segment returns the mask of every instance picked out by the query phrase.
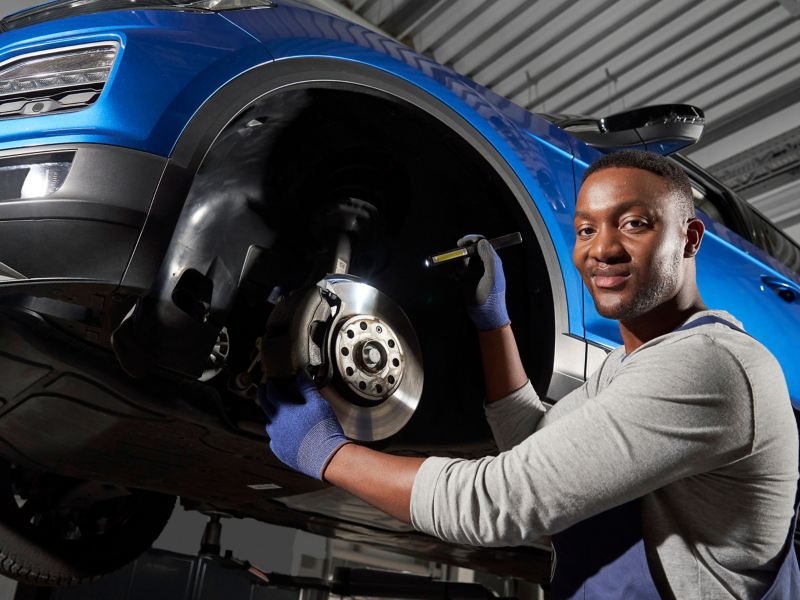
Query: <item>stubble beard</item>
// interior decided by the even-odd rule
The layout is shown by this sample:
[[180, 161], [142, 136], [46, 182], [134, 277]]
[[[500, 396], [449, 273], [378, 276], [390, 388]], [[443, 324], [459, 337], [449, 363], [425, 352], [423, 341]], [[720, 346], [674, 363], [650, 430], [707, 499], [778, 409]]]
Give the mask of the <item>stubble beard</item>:
[[[619, 321], [629, 321], [640, 317], [673, 298], [679, 289], [682, 256], [676, 253], [671, 256], [668, 262], [663, 262], [647, 284], [639, 286], [632, 297], [607, 305], [600, 304], [595, 296], [594, 300], [597, 311], [601, 316]], [[631, 274], [634, 279], [637, 272], [635, 270]]]

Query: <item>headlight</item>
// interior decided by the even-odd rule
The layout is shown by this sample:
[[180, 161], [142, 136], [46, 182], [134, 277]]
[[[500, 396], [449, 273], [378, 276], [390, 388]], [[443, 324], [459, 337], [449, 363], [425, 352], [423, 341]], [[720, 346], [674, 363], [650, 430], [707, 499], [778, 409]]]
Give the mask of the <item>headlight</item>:
[[0, 118], [37, 115], [85, 108], [96, 101], [107, 82], [118, 52], [118, 44], [114, 42], [76, 46], [43, 53], [37, 53], [11, 59], [0, 64]]
[[24, 156], [18, 156], [0, 160], [0, 202], [12, 200], [35, 198], [45, 198], [57, 192], [63, 184], [71, 168], [74, 152], [61, 152]]

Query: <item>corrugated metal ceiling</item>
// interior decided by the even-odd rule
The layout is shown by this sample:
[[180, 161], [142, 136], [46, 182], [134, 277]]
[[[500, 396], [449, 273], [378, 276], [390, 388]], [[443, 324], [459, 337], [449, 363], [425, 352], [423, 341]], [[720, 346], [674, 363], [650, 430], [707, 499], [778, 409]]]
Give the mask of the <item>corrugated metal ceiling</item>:
[[539, 112], [603, 115], [646, 104], [684, 102], [699, 105], [708, 116], [705, 145], [724, 136], [733, 122], [763, 117], [765, 113], [800, 101], [800, 21], [797, 17], [797, 0], [635, 0], [496, 0], [339, 0], [347, 6], [398, 39], [531, 110]]

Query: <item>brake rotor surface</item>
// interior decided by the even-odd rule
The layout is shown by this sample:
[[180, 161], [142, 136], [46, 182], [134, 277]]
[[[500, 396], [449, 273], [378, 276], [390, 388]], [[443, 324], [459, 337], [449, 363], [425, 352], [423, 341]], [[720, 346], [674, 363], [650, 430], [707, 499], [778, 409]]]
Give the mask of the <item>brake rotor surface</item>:
[[413, 415], [422, 393], [423, 379], [421, 350], [414, 330], [406, 315], [395, 302], [375, 288], [348, 276], [329, 276], [318, 284], [335, 294], [341, 301], [341, 309], [330, 338], [330, 348], [338, 390], [329, 385], [325, 394], [331, 403], [347, 437], [361, 441], [374, 441], [384, 439], [399, 431]]

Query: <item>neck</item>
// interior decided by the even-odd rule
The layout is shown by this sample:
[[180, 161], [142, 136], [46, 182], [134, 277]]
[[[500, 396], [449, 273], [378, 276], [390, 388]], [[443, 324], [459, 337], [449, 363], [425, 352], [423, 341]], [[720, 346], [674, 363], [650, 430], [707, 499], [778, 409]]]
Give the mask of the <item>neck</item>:
[[618, 322], [625, 347], [626, 353], [630, 353], [648, 341], [672, 331], [694, 314], [707, 308], [696, 289], [692, 294], [679, 294], [674, 298], [635, 318]]

